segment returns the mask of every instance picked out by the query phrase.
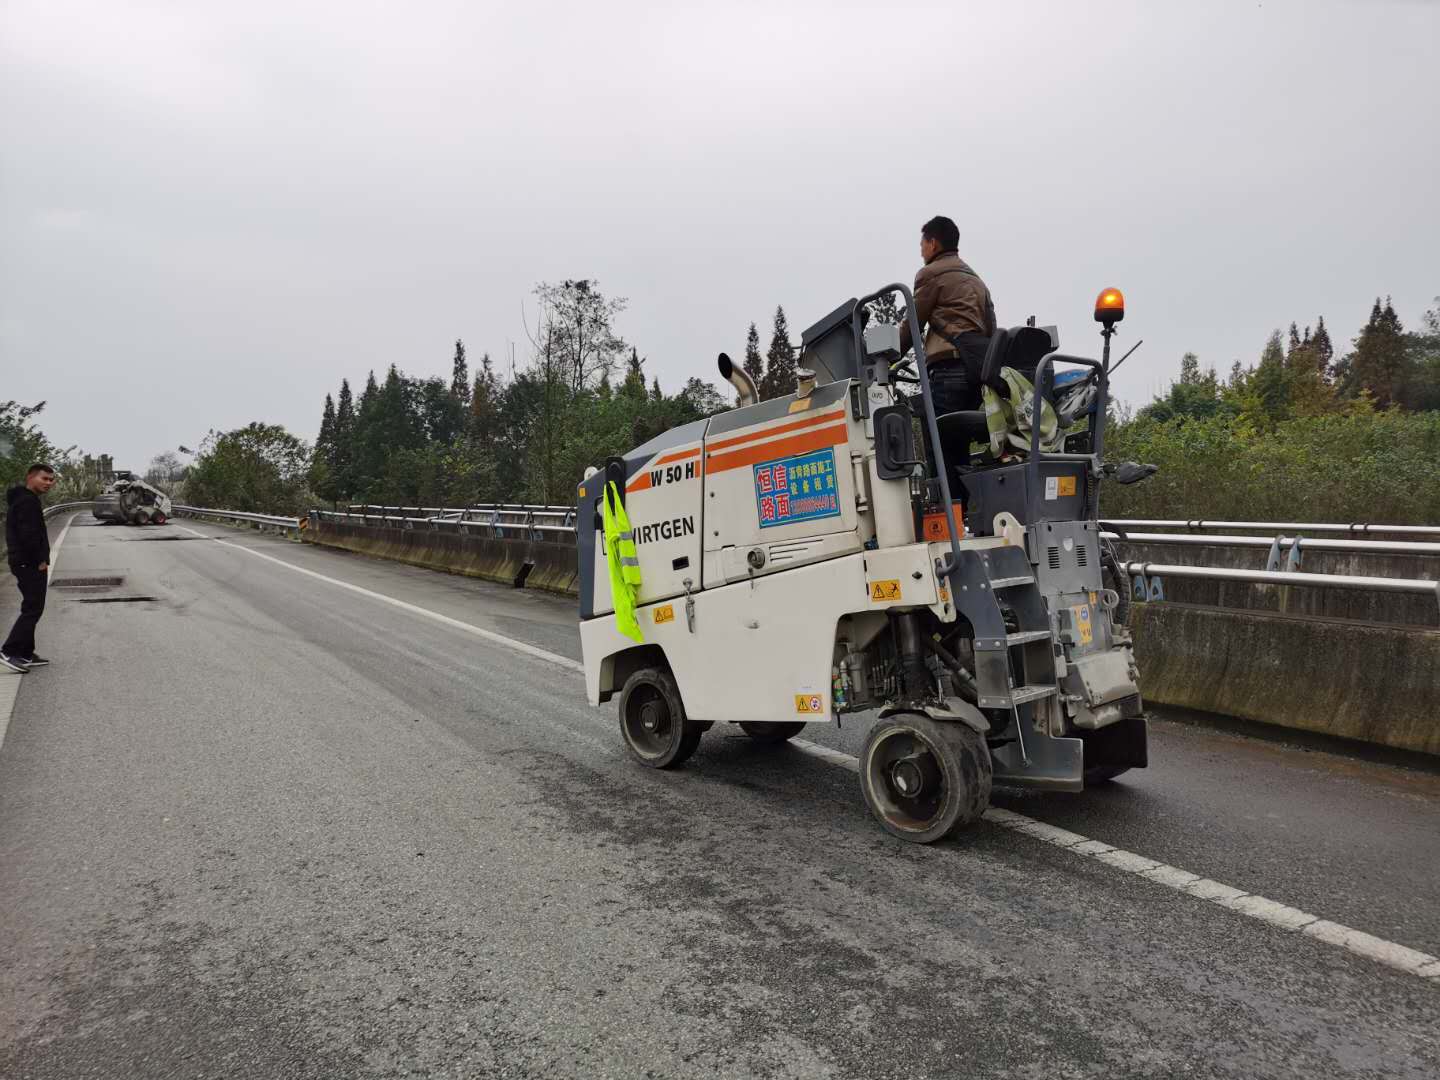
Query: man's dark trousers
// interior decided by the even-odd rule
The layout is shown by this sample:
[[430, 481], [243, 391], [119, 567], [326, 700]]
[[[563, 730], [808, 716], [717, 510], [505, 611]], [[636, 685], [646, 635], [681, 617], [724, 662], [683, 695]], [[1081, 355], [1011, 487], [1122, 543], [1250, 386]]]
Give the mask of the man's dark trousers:
[[21, 611], [0, 651], [6, 655], [28, 659], [35, 655], [35, 629], [44, 611], [48, 581], [48, 574], [33, 567], [10, 565], [11, 572], [15, 575], [22, 598]]

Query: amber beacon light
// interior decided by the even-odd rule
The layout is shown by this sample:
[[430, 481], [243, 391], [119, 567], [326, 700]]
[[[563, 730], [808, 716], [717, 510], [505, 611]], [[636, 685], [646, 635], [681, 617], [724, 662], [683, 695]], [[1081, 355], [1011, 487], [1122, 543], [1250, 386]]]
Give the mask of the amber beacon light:
[[1121, 291], [1115, 288], [1106, 288], [1097, 296], [1094, 312], [1095, 320], [1104, 324], [1107, 328], [1124, 319], [1124, 297]]

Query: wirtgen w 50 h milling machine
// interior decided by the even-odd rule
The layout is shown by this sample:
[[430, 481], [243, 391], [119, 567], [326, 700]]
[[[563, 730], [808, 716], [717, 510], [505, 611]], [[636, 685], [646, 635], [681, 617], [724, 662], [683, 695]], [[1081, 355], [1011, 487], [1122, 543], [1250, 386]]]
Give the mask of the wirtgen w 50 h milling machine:
[[[622, 737], [639, 762], [661, 769], [682, 763], [715, 722], [734, 722], [760, 741], [777, 742], [848, 712], [879, 709], [858, 763], [864, 798], [885, 829], [909, 841], [931, 842], [984, 813], [992, 782], [1073, 791], [1146, 763], [1146, 733], [1129, 634], [1110, 617], [1121, 598], [1104, 584], [1096, 492], [1101, 475], [1110, 339], [1124, 305], [1116, 290], [1102, 292], [1095, 316], [1105, 325], [1102, 362], [1057, 355], [1054, 331], [1028, 326], [995, 333], [983, 369], [987, 385], [1005, 386], [1003, 371], [1028, 375], [1049, 399], [1056, 359], [1086, 368], [1088, 432], [1063, 440], [1076, 453], [1043, 452], [1038, 422], [1028, 453], [972, 458], [972, 444], [989, 438], [984, 412], [935, 415], [916, 318], [909, 316], [916, 366], [900, 363], [897, 326], [865, 326], [868, 302], [898, 292], [913, 313], [910, 290], [894, 284], [867, 298], [849, 301], [803, 334], [801, 382], [793, 396], [757, 404], [752, 382], [722, 354], [721, 373], [740, 389], [740, 408], [668, 431], [585, 478], [578, 499], [581, 634], [588, 698], [596, 705], [618, 694]], [[640, 645], [616, 629], [599, 500], [613, 482], [628, 513], [641, 572], [636, 611], [644, 640]], [[917, 382], [927, 453], [917, 454], [910, 409], [896, 394], [896, 380]], [[966, 492], [965, 530], [952, 491]], [[1059, 428], [1082, 426], [1059, 407]]]

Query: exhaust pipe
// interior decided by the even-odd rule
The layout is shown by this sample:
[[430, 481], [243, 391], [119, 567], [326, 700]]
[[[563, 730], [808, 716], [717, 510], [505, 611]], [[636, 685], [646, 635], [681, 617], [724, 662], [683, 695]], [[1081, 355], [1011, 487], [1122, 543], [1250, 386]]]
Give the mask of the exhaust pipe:
[[752, 378], [744, 369], [733, 364], [728, 355], [722, 352], [718, 357], [718, 365], [721, 376], [728, 381], [736, 388], [739, 408], [758, 403], [758, 390]]

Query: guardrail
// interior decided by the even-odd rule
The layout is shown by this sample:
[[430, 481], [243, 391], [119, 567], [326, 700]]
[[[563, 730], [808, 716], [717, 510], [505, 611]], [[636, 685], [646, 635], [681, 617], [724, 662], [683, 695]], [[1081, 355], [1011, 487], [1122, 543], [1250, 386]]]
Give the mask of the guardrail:
[[264, 528], [273, 528], [288, 532], [299, 532], [302, 519], [292, 517], [177, 505], [172, 507], [175, 514], [239, 525], [249, 525]]
[[1163, 587], [1156, 588], [1157, 579], [1171, 577], [1254, 584], [1345, 589], [1424, 595], [1429, 595], [1436, 601], [1437, 617], [1440, 617], [1440, 581], [1350, 575], [1310, 574], [1272, 570], [1251, 570], [1160, 564], [1144, 562], [1128, 562], [1120, 564], [1133, 581], [1132, 590], [1135, 598], [1141, 600], [1164, 600]]
[[[314, 509], [310, 513], [313, 520], [345, 522], [493, 537], [499, 539], [529, 539], [574, 544], [576, 535], [575, 508], [504, 506], [455, 508], [391, 507], [352, 507], [350, 512]], [[399, 511], [421, 511], [414, 514]]]
[[1167, 545], [1210, 547], [1269, 548], [1265, 570], [1275, 571], [1284, 566], [1293, 571], [1300, 566], [1303, 551], [1372, 555], [1387, 555], [1440, 556], [1440, 544], [1420, 541], [1346, 540], [1277, 535], [1273, 537], [1182, 533], [1106, 532], [1101, 534], [1105, 539], [1122, 544]]
[[91, 500], [58, 504], [43, 509], [43, 517], [47, 520], [52, 517], [64, 512], [88, 509], [93, 505]]
[[1280, 533], [1341, 533], [1352, 535], [1402, 534], [1440, 536], [1440, 526], [1420, 526], [1388, 524], [1354, 523], [1350, 524], [1293, 522], [1253, 522], [1194, 519], [1101, 519], [1101, 525], [1123, 528], [1164, 528], [1185, 529], [1195, 533], [1215, 529], [1261, 531], [1271, 534]]

